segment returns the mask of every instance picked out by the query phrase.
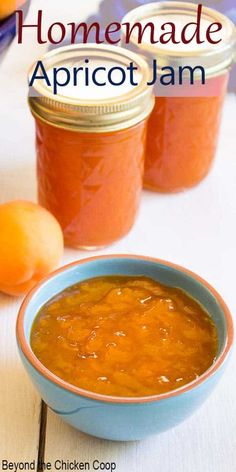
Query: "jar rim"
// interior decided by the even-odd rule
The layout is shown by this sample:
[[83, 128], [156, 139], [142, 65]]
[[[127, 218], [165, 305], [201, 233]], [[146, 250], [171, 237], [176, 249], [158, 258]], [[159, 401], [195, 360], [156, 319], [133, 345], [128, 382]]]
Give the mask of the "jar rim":
[[[136, 43], [134, 34], [130, 39], [132, 50], [142, 52], [147, 58], [154, 57], [158, 59], [160, 68], [164, 66], [171, 66], [175, 68], [183, 65], [183, 60], [187, 61], [186, 65], [194, 67], [199, 64], [204, 67], [208, 76], [217, 74], [221, 71], [230, 67], [236, 58], [236, 27], [232, 21], [225, 15], [211, 8], [202, 5], [202, 17], [206, 20], [213, 22], [220, 22], [225, 32], [225, 37], [220, 44], [203, 48], [184, 50], [178, 50], [171, 48], [161, 47], [157, 44], [145, 43], [146, 42]], [[191, 17], [196, 17], [197, 9], [199, 5], [188, 2], [165, 1], [161, 2], [155, 2], [142, 5], [132, 10], [126, 14], [122, 20], [122, 30], [124, 36], [124, 23], [134, 24], [134, 23], [153, 18], [159, 16], [166, 15], [185, 15]]]
[[[132, 61], [136, 65], [140, 73], [140, 80], [137, 86], [134, 86], [129, 90], [110, 97], [86, 99], [60, 93], [55, 95], [50, 87], [37, 80], [29, 89], [29, 103], [32, 113], [36, 116], [59, 127], [88, 131], [102, 132], [122, 129], [134, 125], [149, 116], [154, 105], [154, 99], [152, 87], [148, 85], [150, 75], [150, 71], [147, 62], [140, 56], [124, 48], [109, 45], [87, 44], [80, 44], [61, 47], [47, 53], [40, 59], [46, 71], [50, 70], [58, 64], [63, 65], [75, 63], [89, 57], [100, 61], [105, 60], [129, 66]], [[29, 72], [29, 83], [33, 75], [37, 63], [34, 63]]]

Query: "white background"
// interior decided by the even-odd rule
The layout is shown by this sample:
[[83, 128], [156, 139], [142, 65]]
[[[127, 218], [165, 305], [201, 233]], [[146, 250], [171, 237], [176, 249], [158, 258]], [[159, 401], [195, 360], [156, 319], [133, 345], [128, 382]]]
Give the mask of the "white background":
[[[107, 249], [102, 253], [130, 253], [143, 254], [169, 260], [185, 266], [207, 279], [222, 295], [235, 317], [236, 309], [236, 127], [236, 97], [230, 94], [226, 100], [218, 150], [214, 166], [210, 174], [199, 186], [188, 192], [174, 195], [160, 195], [144, 191], [138, 219], [133, 229], [127, 237]], [[117, 444], [90, 438], [65, 425], [52, 413], [48, 414], [46, 445], [46, 459], [52, 461], [57, 458], [91, 461], [95, 458], [102, 460], [114, 460], [117, 464], [117, 472], [235, 472], [236, 465], [236, 361], [234, 352], [227, 370], [221, 382], [210, 398], [195, 415], [173, 430], [139, 443]], [[34, 124], [27, 105], [27, 86], [26, 73], [32, 61], [38, 58], [42, 48], [36, 47], [34, 35], [28, 31], [22, 47], [14, 43], [0, 67], [0, 102], [1, 106], [0, 141], [0, 202], [15, 199], [36, 199]], [[40, 399], [32, 387], [19, 360], [15, 338], [15, 322], [20, 301], [0, 294], [0, 459], [19, 460], [32, 460], [37, 457], [40, 405]], [[83, 20], [87, 14], [96, 10], [99, 2], [95, 0], [35, 1], [27, 21], [35, 19], [35, 9], [43, 8], [46, 21], [70, 21]], [[66, 249], [63, 263], [86, 257], [87, 253]]]

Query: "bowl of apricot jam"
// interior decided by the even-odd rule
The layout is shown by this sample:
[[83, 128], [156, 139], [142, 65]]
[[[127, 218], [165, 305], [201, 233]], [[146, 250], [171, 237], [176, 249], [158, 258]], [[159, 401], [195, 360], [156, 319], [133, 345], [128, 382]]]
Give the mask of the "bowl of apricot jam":
[[229, 310], [220, 296], [211, 286], [197, 275], [175, 264], [147, 257], [126, 255], [110, 255], [84, 259], [61, 268], [35, 287], [22, 303], [17, 322], [17, 340], [22, 361], [36, 388], [48, 406], [65, 421], [82, 432], [105, 439], [122, 441], [137, 440], [166, 430], [178, 424], [194, 412], [206, 399], [223, 373], [233, 341], [233, 323]]

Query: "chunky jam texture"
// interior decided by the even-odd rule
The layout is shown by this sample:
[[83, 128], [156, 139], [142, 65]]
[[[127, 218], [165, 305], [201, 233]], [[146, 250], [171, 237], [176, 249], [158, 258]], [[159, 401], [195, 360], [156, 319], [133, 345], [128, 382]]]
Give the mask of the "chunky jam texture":
[[171, 288], [145, 277], [107, 276], [109, 277], [94, 278], [72, 286], [59, 294], [42, 307], [35, 320], [31, 335], [31, 346], [36, 356], [49, 370], [62, 379], [83, 389], [102, 394], [129, 397], [146, 396], [163, 393], [177, 388], [195, 379], [210, 367], [214, 361], [217, 352], [218, 344], [216, 328], [210, 317], [199, 304], [178, 288]]
[[228, 80], [228, 73], [218, 79], [218, 96], [194, 97], [156, 97], [156, 101], [155, 106], [149, 121], [148, 129], [144, 184], [146, 188], [162, 192], [175, 192], [184, 190], [193, 186], [200, 182], [207, 174], [212, 164], [216, 149], [222, 108]]
[[57, 219], [63, 230], [66, 243], [71, 246], [89, 248], [107, 245], [122, 237], [129, 231], [133, 224], [139, 204], [143, 181], [147, 120], [127, 129], [106, 133], [83, 133], [54, 127], [36, 119], [36, 131], [38, 191], [39, 203], [50, 211]]

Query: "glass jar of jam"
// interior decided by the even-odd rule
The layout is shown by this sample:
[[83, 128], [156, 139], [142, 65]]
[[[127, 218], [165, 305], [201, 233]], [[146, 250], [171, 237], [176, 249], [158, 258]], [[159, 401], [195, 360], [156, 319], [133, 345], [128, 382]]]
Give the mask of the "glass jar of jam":
[[[144, 29], [142, 39], [138, 41], [138, 27], [134, 27], [130, 44], [131, 49], [145, 56], [151, 66], [155, 59], [157, 66], [157, 79], [161, 77], [165, 69], [171, 66], [178, 80], [179, 67], [188, 66], [193, 68], [200, 65], [205, 71], [205, 84], [201, 85], [201, 74], [195, 70], [195, 81], [191, 86], [188, 78], [189, 72], [186, 68], [186, 76], [183, 81], [183, 85], [177, 84], [163, 87], [157, 80], [155, 88], [155, 106], [150, 118], [148, 128], [144, 183], [146, 188], [160, 192], [175, 192], [185, 190], [199, 183], [207, 174], [212, 164], [216, 149], [222, 108], [227, 87], [229, 71], [234, 59], [236, 38], [234, 24], [225, 16], [212, 9], [191, 3], [177, 2], [158, 2], [143, 5], [129, 12], [121, 23], [129, 24], [133, 27], [135, 23], [139, 23]], [[169, 41], [164, 45], [159, 37], [174, 24], [175, 30], [175, 41]], [[212, 44], [207, 40], [206, 31], [211, 23], [216, 23], [211, 29], [217, 30], [217, 22], [223, 27], [211, 37], [218, 43]], [[181, 33], [186, 23], [191, 23], [185, 35], [194, 39], [185, 45], [181, 40]], [[200, 13], [200, 45], [196, 40], [196, 22]], [[155, 44], [151, 41], [150, 30], [150, 23], [154, 24], [155, 30]], [[166, 22], [165, 28], [160, 27]]]
[[[56, 49], [45, 55], [42, 61], [48, 80], [34, 80], [35, 64], [30, 72], [30, 85], [29, 102], [36, 124], [38, 195], [39, 203], [53, 213], [61, 225], [67, 245], [84, 249], [93, 249], [105, 246], [124, 236], [130, 229], [134, 222], [139, 203], [143, 180], [147, 122], [154, 105], [154, 98], [152, 90], [147, 84], [149, 77], [149, 69], [147, 63], [139, 56], [122, 48], [113, 46], [83, 44]], [[131, 62], [136, 69], [131, 81], [129, 69]]]

